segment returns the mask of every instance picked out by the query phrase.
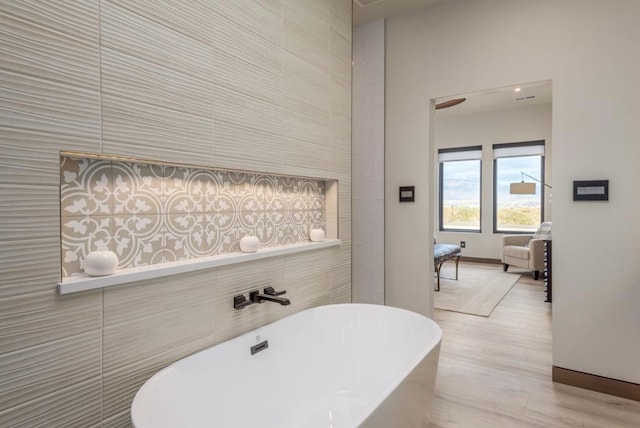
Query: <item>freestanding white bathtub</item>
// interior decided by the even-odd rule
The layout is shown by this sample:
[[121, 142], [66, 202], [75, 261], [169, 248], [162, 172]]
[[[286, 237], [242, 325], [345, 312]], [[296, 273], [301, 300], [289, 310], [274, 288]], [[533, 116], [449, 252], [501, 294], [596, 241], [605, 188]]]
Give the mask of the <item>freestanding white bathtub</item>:
[[[428, 427], [442, 332], [435, 322], [419, 314], [388, 306], [357, 304], [343, 304], [318, 307], [300, 312], [183, 359], [160, 371], [145, 383], [134, 398], [131, 411], [134, 428], [242, 428], [297, 427], [301, 428], [392, 427]], [[259, 351], [252, 355], [251, 347]]]

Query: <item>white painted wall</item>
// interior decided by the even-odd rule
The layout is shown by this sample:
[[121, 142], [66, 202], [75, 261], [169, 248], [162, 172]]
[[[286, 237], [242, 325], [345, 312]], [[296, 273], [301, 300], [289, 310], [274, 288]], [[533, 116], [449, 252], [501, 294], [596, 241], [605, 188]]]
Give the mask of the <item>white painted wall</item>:
[[[551, 79], [553, 83], [553, 140], [552, 153], [554, 240], [553, 365], [640, 384], [640, 242], [640, 198], [638, 194], [640, 151], [640, 49], [636, 46], [640, 36], [640, 3], [636, 0], [589, 1], [577, 0], [516, 1], [512, 0], [451, 0], [419, 12], [387, 18], [385, 158], [386, 295], [388, 303], [427, 313], [432, 305], [432, 238], [434, 221], [433, 170], [424, 166], [433, 164], [433, 145], [429, 148], [429, 135], [433, 131], [429, 100], [445, 95], [467, 93], [519, 83]], [[610, 179], [610, 200], [603, 203], [572, 202], [572, 181], [581, 179]], [[417, 194], [416, 204], [398, 204], [397, 185], [416, 184]]]
[[385, 23], [383, 19], [355, 27], [353, 31], [352, 130], [352, 232], [353, 257], [352, 302], [384, 304], [384, 75]]
[[[433, 166], [435, 174], [436, 191], [434, 217], [435, 236], [439, 243], [458, 243], [463, 240], [467, 243], [462, 255], [468, 257], [500, 259], [502, 235], [493, 233], [493, 155], [492, 144], [539, 140], [545, 140], [545, 182], [553, 186], [551, 174], [551, 116], [552, 112], [551, 104], [540, 105], [462, 115], [441, 115], [439, 111], [435, 113], [434, 128], [435, 149]], [[438, 216], [438, 199], [439, 191], [437, 150], [441, 148], [461, 147], [474, 145], [483, 145], [481, 204], [481, 233], [449, 232], [439, 231]], [[545, 221], [552, 221], [552, 191], [545, 192]]]

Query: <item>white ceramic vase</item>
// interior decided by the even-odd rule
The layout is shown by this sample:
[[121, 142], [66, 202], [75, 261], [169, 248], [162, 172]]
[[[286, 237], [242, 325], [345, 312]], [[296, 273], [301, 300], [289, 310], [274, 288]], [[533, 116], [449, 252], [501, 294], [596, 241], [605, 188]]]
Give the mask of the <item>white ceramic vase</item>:
[[112, 274], [117, 269], [118, 263], [118, 257], [114, 252], [106, 250], [99, 250], [91, 252], [85, 257], [83, 265], [84, 267], [84, 271], [90, 276], [104, 276]]
[[325, 231], [322, 229], [311, 229], [309, 236], [310, 236], [310, 240], [313, 242], [320, 242], [325, 240]]
[[255, 236], [246, 236], [240, 239], [240, 248], [242, 252], [248, 253], [252, 253], [257, 252], [260, 244], [259, 239]]

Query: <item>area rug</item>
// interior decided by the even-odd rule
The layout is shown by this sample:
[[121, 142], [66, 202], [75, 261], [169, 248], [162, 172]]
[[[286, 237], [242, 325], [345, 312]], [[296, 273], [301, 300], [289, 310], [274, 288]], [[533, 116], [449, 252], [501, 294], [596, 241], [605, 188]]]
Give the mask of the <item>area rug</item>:
[[501, 266], [492, 266], [469, 263], [460, 263], [459, 270], [459, 279], [455, 281], [455, 263], [447, 262], [442, 266], [441, 275], [441, 284], [439, 292], [434, 292], [435, 298], [435, 308], [445, 310], [488, 317], [519, 279], [520, 275], [503, 272]]

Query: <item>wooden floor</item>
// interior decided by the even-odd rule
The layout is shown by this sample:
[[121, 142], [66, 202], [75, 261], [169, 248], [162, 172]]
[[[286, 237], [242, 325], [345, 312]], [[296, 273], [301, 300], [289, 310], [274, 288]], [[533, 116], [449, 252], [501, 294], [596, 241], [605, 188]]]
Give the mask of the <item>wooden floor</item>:
[[551, 382], [552, 357], [551, 352], [551, 305], [544, 302], [543, 280], [535, 281], [525, 273], [488, 318], [440, 310], [435, 310], [434, 317], [443, 330], [439, 369], [432, 412], [432, 428], [451, 427], [573, 427], [624, 428], [640, 427], [640, 402], [633, 401]]

